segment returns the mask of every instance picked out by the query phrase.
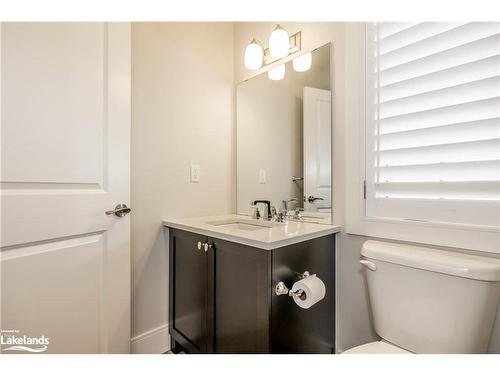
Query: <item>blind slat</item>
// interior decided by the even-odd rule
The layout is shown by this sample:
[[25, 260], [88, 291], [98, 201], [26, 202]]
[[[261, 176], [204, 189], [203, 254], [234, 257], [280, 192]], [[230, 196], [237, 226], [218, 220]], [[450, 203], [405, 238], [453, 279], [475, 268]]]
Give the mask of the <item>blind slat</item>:
[[496, 139], [495, 140], [477, 141], [465, 142], [447, 145], [427, 146], [423, 146], [378, 152], [378, 160], [380, 166], [387, 165], [410, 165], [440, 163], [481, 160], [498, 160], [500, 153], [500, 140]]
[[497, 159], [487, 161], [476, 161], [458, 162], [412, 165], [390, 166], [386, 167], [382, 165], [379, 169], [379, 182], [418, 182], [441, 181], [498, 181], [500, 178], [500, 163]]
[[500, 98], [500, 76], [484, 79], [444, 89], [424, 93], [386, 102], [380, 102], [380, 118], [383, 119], [397, 116], [426, 111], [483, 100]]
[[385, 150], [406, 148], [441, 145], [466, 142], [487, 140], [500, 138], [500, 118], [489, 119], [435, 127], [426, 128], [415, 130], [409, 130], [380, 135], [379, 140], [379, 151]]
[[500, 76], [500, 56], [494, 56], [431, 73], [406, 80], [393, 83], [392, 84], [380, 87], [380, 102], [386, 102], [392, 100], [399, 99], [428, 92], [457, 86], [479, 80]]
[[379, 121], [378, 125], [381, 133], [387, 133], [405, 130], [427, 128], [435, 126], [439, 126], [461, 122], [475, 121], [500, 117], [500, 107], [498, 98], [493, 98], [451, 106], [418, 112], [414, 112], [383, 119]]
[[447, 182], [406, 182], [378, 183], [376, 186], [377, 196], [387, 198], [402, 198], [425, 199], [450, 199], [473, 200], [488, 200], [493, 201], [497, 199], [499, 186], [499, 181], [449, 181]]
[[392, 51], [431, 37], [461, 26], [466, 23], [453, 23], [431, 22], [425, 22], [423, 23], [419, 23], [387, 36], [379, 36], [381, 39], [379, 54], [384, 54]]
[[385, 23], [382, 23], [378, 24], [379, 34], [380, 37], [383, 38], [389, 37], [405, 30], [414, 26], [418, 24], [419, 23], [397, 22], [389, 22]]
[[499, 55], [500, 51], [500, 35], [494, 35], [489, 37], [484, 38], [462, 45], [447, 50], [433, 55], [428, 56], [397, 66], [387, 69], [381, 70], [379, 73], [380, 86], [385, 86], [400, 81], [407, 80], [412, 78], [439, 71]]
[[[413, 43], [379, 56], [379, 62], [378, 66], [382, 70], [407, 63], [424, 57], [429, 56], [484, 38], [495, 35], [500, 33], [500, 27], [498, 23], [494, 22], [490, 22], [478, 23], [476, 22], [463, 25], [426, 39]], [[383, 38], [378, 42], [383, 45]]]

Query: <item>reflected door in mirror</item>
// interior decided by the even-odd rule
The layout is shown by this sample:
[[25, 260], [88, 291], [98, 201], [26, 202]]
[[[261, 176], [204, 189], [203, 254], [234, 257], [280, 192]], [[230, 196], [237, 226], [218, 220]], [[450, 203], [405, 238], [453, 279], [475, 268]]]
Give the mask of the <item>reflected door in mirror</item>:
[[303, 107], [304, 171], [304, 207], [305, 211], [331, 212], [332, 207], [331, 198], [331, 188], [332, 184], [331, 177], [331, 91], [308, 87], [304, 87], [303, 96]]

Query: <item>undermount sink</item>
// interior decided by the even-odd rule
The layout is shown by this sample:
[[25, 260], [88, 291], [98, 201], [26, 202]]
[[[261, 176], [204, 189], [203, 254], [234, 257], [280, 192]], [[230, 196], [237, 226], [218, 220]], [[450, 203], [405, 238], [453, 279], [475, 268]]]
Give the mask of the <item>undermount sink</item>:
[[253, 231], [272, 228], [273, 227], [281, 225], [280, 223], [259, 220], [253, 219], [242, 219], [236, 218], [238, 219], [223, 220], [207, 222], [207, 224], [225, 228], [241, 230], [249, 231]]

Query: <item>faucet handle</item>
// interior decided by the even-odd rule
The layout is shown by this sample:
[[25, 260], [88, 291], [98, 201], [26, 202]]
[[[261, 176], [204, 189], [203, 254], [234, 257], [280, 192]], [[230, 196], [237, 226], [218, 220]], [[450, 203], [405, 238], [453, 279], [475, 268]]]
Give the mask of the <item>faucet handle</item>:
[[288, 203], [295, 202], [295, 203], [299, 201], [298, 200], [297, 198], [290, 198], [292, 199], [284, 200], [282, 201], [283, 207], [283, 209], [286, 213], [288, 210]]

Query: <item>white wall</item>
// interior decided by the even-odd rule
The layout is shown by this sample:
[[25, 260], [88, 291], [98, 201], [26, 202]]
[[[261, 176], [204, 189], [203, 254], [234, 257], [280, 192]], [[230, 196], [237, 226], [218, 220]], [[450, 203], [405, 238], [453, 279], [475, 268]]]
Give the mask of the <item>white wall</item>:
[[[349, 97], [352, 91], [345, 88], [354, 83], [356, 77], [352, 77], [352, 62], [346, 58], [348, 45], [346, 41], [346, 35], [356, 23], [279, 23], [291, 33], [302, 31], [303, 50], [311, 50], [328, 42], [332, 42], [334, 51], [334, 74], [332, 78], [332, 88], [334, 99], [334, 196], [334, 219], [336, 224], [345, 224], [345, 191], [350, 187], [345, 185], [346, 166], [348, 162], [346, 148], [350, 143], [345, 130], [351, 126], [359, 126], [357, 114], [345, 106], [353, 100]], [[372, 341], [377, 338], [372, 328], [369, 305], [364, 278], [359, 263], [361, 245], [368, 237], [350, 235], [342, 231], [337, 237], [337, 338], [337, 351], [341, 352], [355, 346]], [[259, 73], [245, 70], [243, 63], [243, 55], [245, 47], [254, 36], [267, 46], [267, 41], [275, 23], [236, 23], [235, 28], [234, 46], [235, 81], [239, 82]], [[489, 350], [492, 353], [500, 353], [500, 310], [498, 310], [496, 324], [494, 328]], [[459, 251], [463, 250], [446, 248], [446, 250]]]
[[[233, 23], [133, 23], [132, 28], [132, 169], [131, 173], [132, 239], [132, 349], [137, 352], [160, 352], [168, 349], [166, 330], [168, 306], [168, 242], [161, 227], [161, 220], [168, 217], [182, 217], [235, 212], [234, 135]], [[189, 183], [189, 170], [191, 162], [201, 164], [201, 183]]]

